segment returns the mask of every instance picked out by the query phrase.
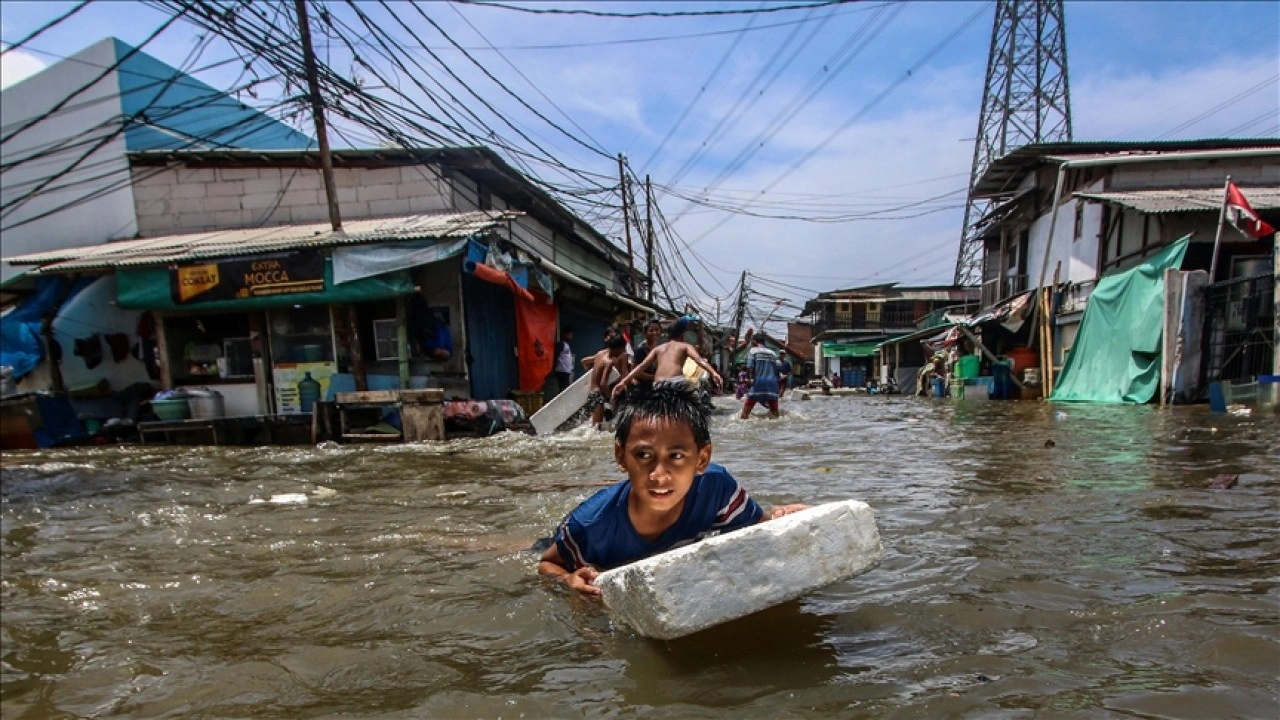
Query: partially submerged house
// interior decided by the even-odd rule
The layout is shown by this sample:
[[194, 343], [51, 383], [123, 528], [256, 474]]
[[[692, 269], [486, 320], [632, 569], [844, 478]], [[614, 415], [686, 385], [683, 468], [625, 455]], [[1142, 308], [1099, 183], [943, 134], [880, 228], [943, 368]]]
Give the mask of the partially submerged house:
[[296, 388], [308, 373], [328, 395], [335, 389], [440, 386], [447, 395], [482, 399], [505, 398], [513, 390], [538, 391], [548, 374], [557, 324], [572, 325], [586, 340], [579, 353], [591, 351], [605, 327], [623, 313], [648, 313], [653, 309], [622, 294], [626, 255], [486, 148], [334, 150], [334, 173], [344, 228], [333, 233], [321, 185], [316, 151], [150, 151], [130, 154], [140, 239], [6, 258], [37, 276], [115, 276], [113, 306], [151, 315], [161, 386], [213, 385], [226, 397], [227, 413], [249, 415], [299, 411]]
[[[332, 231], [317, 153], [308, 137], [117, 41], [108, 39], [4, 92], [5, 127], [31, 123], [31, 130], [4, 144], [5, 242], [5, 305], [18, 308], [3, 318], [5, 359], [15, 363], [19, 391], [93, 389], [96, 395], [127, 389], [208, 386], [223, 396], [226, 415], [253, 416], [305, 413], [319, 382], [321, 399], [341, 390], [436, 387], [452, 398], [507, 398], [512, 391], [537, 392], [548, 374], [558, 326], [575, 327], [574, 352], [579, 358], [598, 350], [605, 328], [616, 321], [653, 314], [656, 308], [630, 296], [627, 254], [491, 151], [484, 147], [340, 149], [331, 152], [342, 231]], [[57, 106], [85, 74], [101, 79], [84, 102]], [[87, 143], [93, 150], [63, 157], [64, 150]], [[85, 176], [80, 157], [89, 157], [97, 171]], [[59, 179], [47, 185], [34, 174], [40, 170]]]
[[[1100, 279], [1146, 264], [1184, 237], [1190, 240], [1172, 269], [1180, 272], [1166, 290], [1166, 306], [1172, 309], [1157, 346], [1144, 341], [1142, 348], [1121, 348], [1117, 351], [1160, 356], [1161, 399], [1189, 400], [1200, 396], [1203, 381], [1269, 372], [1275, 340], [1270, 298], [1274, 284], [1272, 268], [1273, 240], [1248, 238], [1228, 226], [1222, 234], [1215, 267], [1214, 250], [1228, 176], [1238, 186], [1261, 216], [1275, 225], [1280, 218], [1280, 141], [1271, 139], [1148, 142], [1077, 142], [1028, 145], [992, 163], [974, 188], [975, 195], [995, 201], [992, 211], [979, 221], [985, 249], [982, 300], [986, 313], [979, 318], [983, 343], [997, 356], [1025, 347], [1050, 360], [1041, 364], [1050, 383], [1077, 342], [1084, 312]], [[1038, 296], [1027, 305], [1026, 291], [1053, 287], [1044, 313]], [[1010, 304], [1020, 304], [1015, 319], [1038, 316], [1047, 322], [1008, 323]], [[1125, 378], [1099, 379], [1116, 384], [1110, 396], [1126, 397]], [[1233, 308], [1257, 307], [1258, 312], [1242, 314]]]

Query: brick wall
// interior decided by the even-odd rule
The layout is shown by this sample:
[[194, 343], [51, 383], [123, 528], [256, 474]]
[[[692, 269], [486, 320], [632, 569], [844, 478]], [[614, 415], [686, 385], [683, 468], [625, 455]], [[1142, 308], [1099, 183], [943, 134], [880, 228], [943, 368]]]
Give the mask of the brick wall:
[[[143, 237], [228, 228], [324, 222], [330, 219], [319, 169], [302, 168], [192, 168], [176, 165], [164, 169], [144, 166], [132, 168], [139, 232]], [[344, 219], [385, 217], [452, 210], [452, 190], [430, 165], [380, 168], [334, 168], [335, 183], [340, 212]]]

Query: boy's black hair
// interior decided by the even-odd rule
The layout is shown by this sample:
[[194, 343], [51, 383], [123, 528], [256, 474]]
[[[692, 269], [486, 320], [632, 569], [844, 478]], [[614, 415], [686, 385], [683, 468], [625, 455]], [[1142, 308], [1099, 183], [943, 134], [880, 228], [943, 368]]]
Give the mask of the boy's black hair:
[[658, 318], [652, 318], [646, 322], [643, 326], [647, 329], [649, 326], [656, 325], [661, 329], [662, 323]]
[[633, 422], [637, 419], [663, 421], [687, 425], [692, 432], [698, 449], [710, 444], [709, 408], [701, 402], [692, 383], [668, 382], [655, 383], [651, 390], [641, 393], [623, 405], [615, 420], [615, 441], [625, 447]]
[[673, 322], [669, 327], [667, 332], [669, 339], [682, 339], [682, 338], [688, 327], [688, 321], [684, 318], [680, 318]]
[[625, 338], [621, 335], [616, 335], [611, 337], [606, 344], [606, 349], [625, 349], [627, 342]]
[[561, 335], [568, 333], [573, 333], [574, 331], [572, 326], [563, 326], [561, 329]]

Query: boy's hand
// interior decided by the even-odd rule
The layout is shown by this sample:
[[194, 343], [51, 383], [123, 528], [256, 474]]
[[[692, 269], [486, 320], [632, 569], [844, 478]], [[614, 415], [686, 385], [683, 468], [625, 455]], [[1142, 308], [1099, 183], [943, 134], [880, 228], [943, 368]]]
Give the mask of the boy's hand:
[[610, 395], [611, 400], [616, 401], [619, 396], [623, 394], [625, 387], [623, 383], [619, 382], [614, 386]]
[[786, 515], [795, 513], [809, 508], [811, 506], [804, 504], [792, 504], [788, 505], [774, 506], [769, 512], [768, 520], [772, 520]]
[[570, 588], [583, 595], [590, 596], [600, 596], [602, 591], [592, 583], [600, 573], [594, 568], [590, 566], [584, 566], [571, 573], [564, 576], [564, 581]]

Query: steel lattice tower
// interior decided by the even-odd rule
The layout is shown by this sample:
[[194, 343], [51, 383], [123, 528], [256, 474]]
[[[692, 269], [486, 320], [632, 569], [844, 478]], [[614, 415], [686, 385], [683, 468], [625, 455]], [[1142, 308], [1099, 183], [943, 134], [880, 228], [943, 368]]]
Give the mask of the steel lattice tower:
[[997, 0], [983, 95], [975, 141], [968, 197], [954, 279], [956, 285], [979, 285], [982, 281], [983, 248], [974, 225], [990, 211], [992, 201], [972, 198], [973, 187], [992, 162], [1018, 147], [1033, 143], [1072, 140], [1063, 0]]

